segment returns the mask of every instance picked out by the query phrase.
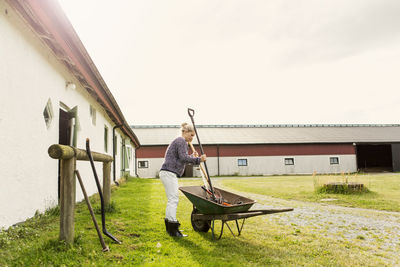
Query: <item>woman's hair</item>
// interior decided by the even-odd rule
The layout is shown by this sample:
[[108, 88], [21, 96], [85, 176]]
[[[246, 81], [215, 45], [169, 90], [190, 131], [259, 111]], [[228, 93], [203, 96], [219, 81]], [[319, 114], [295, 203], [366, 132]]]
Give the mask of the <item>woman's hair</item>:
[[181, 126], [181, 131], [184, 132], [193, 132], [194, 130], [194, 129], [193, 125], [186, 123], [182, 123]]

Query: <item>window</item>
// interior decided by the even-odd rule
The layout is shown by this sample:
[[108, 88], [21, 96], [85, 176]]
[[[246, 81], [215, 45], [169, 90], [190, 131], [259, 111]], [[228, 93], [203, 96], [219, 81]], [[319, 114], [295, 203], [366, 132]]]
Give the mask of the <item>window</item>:
[[43, 112], [44, 119], [47, 127], [48, 130], [50, 126], [52, 121], [53, 115], [53, 110], [50, 98], [49, 99], [47, 103]]
[[238, 166], [247, 166], [247, 159], [238, 159]]
[[104, 151], [107, 152], [108, 152], [108, 128], [106, 125], [104, 128]]
[[123, 154], [123, 170], [125, 171], [129, 171], [130, 169], [130, 164], [132, 156], [132, 148], [128, 145], [124, 145], [123, 148], [122, 152]]
[[285, 165], [294, 165], [294, 158], [286, 158], [284, 159]]
[[129, 169], [129, 167], [130, 163], [132, 159], [132, 150], [131, 146], [126, 146], [126, 156], [127, 162], [126, 167], [127, 165]]
[[330, 157], [330, 164], [333, 165], [339, 164], [339, 158], [337, 157]]
[[96, 110], [91, 104], [90, 107], [90, 113], [91, 121], [93, 125], [96, 125]]
[[148, 161], [138, 161], [138, 168], [148, 168]]

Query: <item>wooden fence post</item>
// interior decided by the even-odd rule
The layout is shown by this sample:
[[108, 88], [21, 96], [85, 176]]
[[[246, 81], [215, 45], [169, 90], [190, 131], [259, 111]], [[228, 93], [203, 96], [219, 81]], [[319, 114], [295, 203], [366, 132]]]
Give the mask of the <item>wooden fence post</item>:
[[73, 157], [69, 159], [62, 159], [60, 164], [61, 168], [60, 193], [60, 234], [59, 238], [67, 243], [73, 243], [74, 237], [74, 215], [76, 196], [76, 182], [74, 174], [76, 163], [76, 159], [77, 158]]
[[[61, 160], [60, 169], [60, 233], [59, 238], [67, 243], [73, 243], [74, 237], [74, 213], [76, 197], [76, 181], [75, 176], [76, 160], [82, 160], [86, 161], [89, 160], [86, 150], [58, 144], [54, 144], [49, 147], [48, 152], [49, 156], [52, 158]], [[109, 205], [111, 197], [111, 182], [110, 178], [112, 157], [108, 155], [95, 152], [90, 153], [94, 161], [99, 161], [103, 162], [103, 196], [105, 205]]]
[[111, 170], [111, 163], [110, 161], [108, 162], [103, 162], [103, 190], [104, 204], [106, 207], [110, 205], [111, 199], [111, 182], [110, 178]]

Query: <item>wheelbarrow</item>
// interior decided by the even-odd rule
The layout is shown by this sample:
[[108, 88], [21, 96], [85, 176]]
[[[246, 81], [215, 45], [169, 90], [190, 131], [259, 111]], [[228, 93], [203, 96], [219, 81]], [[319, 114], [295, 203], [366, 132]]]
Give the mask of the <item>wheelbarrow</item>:
[[[224, 200], [223, 202], [219, 203], [214, 201], [210, 196], [206, 189], [202, 186], [188, 186], [179, 188], [183, 193], [191, 202], [193, 205], [193, 210], [191, 214], [191, 223], [194, 230], [198, 232], [208, 232], [211, 227], [212, 239], [220, 240], [223, 234], [224, 226], [225, 224], [233, 236], [238, 236], [241, 234], [246, 219], [252, 217], [261, 215], [293, 211], [293, 208], [277, 208], [269, 209], [249, 210], [256, 202], [256, 201], [227, 191], [214, 187], [214, 192], [217, 197]], [[220, 220], [222, 223], [220, 232], [216, 239], [216, 233], [215, 221]], [[233, 232], [227, 221], [234, 221], [237, 229], [237, 235]]]
[[[211, 181], [206, 162], [203, 162], [204, 166], [200, 163], [201, 174], [205, 185], [203, 186], [193, 186], [181, 187], [179, 188], [184, 194], [193, 204], [193, 210], [191, 216], [191, 223], [194, 230], [200, 232], [208, 232], [211, 227], [213, 240], [215, 237], [215, 220], [221, 220], [222, 224], [220, 233], [218, 238], [219, 240], [222, 236], [225, 224], [235, 237], [235, 234], [227, 223], [229, 221], [235, 221], [237, 230], [237, 236], [241, 235], [245, 220], [248, 218], [265, 214], [269, 214], [283, 212], [292, 211], [292, 208], [278, 209], [249, 210], [256, 201], [242, 196], [213, 187]], [[194, 110], [189, 108], [188, 109], [188, 114], [191, 119], [200, 148], [201, 154], [205, 154], [201, 144], [194, 120]], [[193, 152], [196, 150], [191, 143], [189, 143]], [[241, 224], [237, 221], [242, 219]]]

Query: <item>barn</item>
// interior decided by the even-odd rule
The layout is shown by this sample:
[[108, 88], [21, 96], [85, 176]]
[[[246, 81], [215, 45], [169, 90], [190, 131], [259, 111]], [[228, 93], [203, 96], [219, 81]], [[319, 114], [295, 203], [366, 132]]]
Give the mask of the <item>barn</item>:
[[[197, 130], [203, 147], [208, 158], [207, 165], [211, 176], [238, 175], [277, 175], [290, 174], [335, 173], [365, 171], [400, 171], [400, 125], [365, 125], [360, 125], [198, 125]], [[179, 127], [174, 125], [166, 126], [132, 126], [141, 142], [141, 147], [136, 151], [138, 177], [156, 177], [163, 161], [164, 154], [169, 143], [176, 137], [180, 135]], [[187, 166], [184, 176], [199, 176], [199, 168], [195, 166]], [[197, 140], [193, 142], [198, 152]]]
[[[0, 0], [0, 81], [1, 85], [0, 98], [0, 138], [2, 153], [0, 153], [1, 172], [0, 183], [0, 228], [6, 228], [58, 204], [60, 185], [58, 161], [49, 157], [48, 150], [50, 145], [59, 143], [84, 149], [86, 138], [90, 138], [92, 151], [115, 156], [115, 180], [126, 174], [136, 174], [134, 159], [135, 149], [140, 146], [139, 140], [126, 121], [117, 103], [66, 16], [57, 2], [52, 0]], [[98, 191], [88, 162], [80, 161], [77, 165], [89, 195]], [[83, 199], [82, 193], [77, 189], [77, 200]], [[102, 163], [96, 163], [96, 167], [101, 171]]]

